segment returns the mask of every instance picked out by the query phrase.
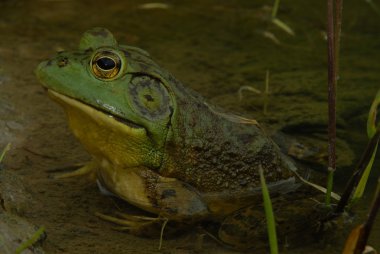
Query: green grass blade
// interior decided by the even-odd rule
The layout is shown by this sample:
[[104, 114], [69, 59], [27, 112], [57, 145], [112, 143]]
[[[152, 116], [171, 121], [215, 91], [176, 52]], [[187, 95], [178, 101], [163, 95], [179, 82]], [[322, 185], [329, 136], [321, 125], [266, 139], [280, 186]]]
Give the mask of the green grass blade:
[[278, 9], [279, 8], [280, 0], [275, 0], [272, 10], [272, 19], [275, 19], [277, 15]]
[[11, 146], [11, 142], [10, 144], [9, 142], [3, 150], [0, 156], [0, 163], [1, 163], [6, 153], [10, 150]]
[[[367, 184], [368, 178], [371, 172], [372, 167], [376, 154], [378, 145], [379, 147], [379, 142], [377, 142], [374, 150], [361, 178], [360, 179], [359, 183], [356, 188], [351, 200], [351, 203], [354, 203], [363, 196], [364, 191]], [[367, 123], [367, 134], [369, 139], [371, 139], [375, 134], [377, 130], [376, 123], [377, 109], [380, 103], [380, 89], [376, 94], [375, 98], [372, 103], [371, 107], [369, 111]]]
[[25, 250], [30, 247], [34, 244], [41, 238], [45, 231], [45, 229], [42, 225], [31, 237], [31, 238], [24, 242], [15, 250], [15, 254], [19, 254], [23, 252]]
[[[367, 165], [361, 178], [360, 179], [359, 183], [356, 188], [351, 200], [351, 203], [355, 203], [357, 200], [361, 198], [364, 192], [374, 161], [377, 152], [378, 144], [377, 142], [373, 152], [371, 156], [371, 158]], [[370, 139], [374, 136], [377, 130], [376, 122], [377, 114], [377, 109], [380, 104], [380, 90], [379, 90], [376, 95], [374, 101], [373, 101], [370, 109], [368, 118], [367, 123], [367, 134]]]
[[376, 132], [376, 123], [377, 109], [380, 104], [380, 89], [377, 93], [373, 102], [370, 109], [368, 118], [367, 123], [367, 134], [369, 138], [372, 138], [373, 136]]
[[377, 144], [375, 149], [367, 166], [366, 167], [364, 172], [359, 182], [358, 186], [357, 186], [353, 195], [352, 200], [351, 202], [354, 203], [359, 199], [361, 198], [364, 192], [367, 182], [368, 178], [372, 168], [376, 154], [378, 146], [378, 144]]
[[275, 221], [272, 205], [268, 189], [265, 180], [262, 168], [260, 164], [259, 170], [260, 176], [260, 180], [262, 188], [263, 199], [265, 212], [267, 223], [268, 239], [269, 237], [270, 253], [273, 254], [278, 254], [278, 247], [276, 230]]
[[276, 25], [278, 27], [290, 35], [294, 36], [295, 34], [293, 30], [286, 24], [282, 21], [276, 18], [273, 18], [272, 21], [272, 23]]

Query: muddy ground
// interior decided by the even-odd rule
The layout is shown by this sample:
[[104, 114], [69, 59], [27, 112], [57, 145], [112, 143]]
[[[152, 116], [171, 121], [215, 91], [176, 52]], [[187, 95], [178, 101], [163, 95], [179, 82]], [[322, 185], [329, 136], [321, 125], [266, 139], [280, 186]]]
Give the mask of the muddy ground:
[[[164, 241], [162, 250], [158, 252], [158, 239], [144, 239], [114, 230], [110, 224], [97, 218], [95, 212], [111, 213], [118, 207], [115, 200], [100, 194], [95, 183], [84, 178], [53, 180], [51, 170], [86, 162], [90, 158], [68, 129], [63, 111], [48, 98], [33, 73], [38, 63], [60, 50], [76, 48], [81, 35], [86, 29], [96, 26], [106, 27], [114, 33], [119, 42], [144, 48], [161, 64], [179, 79], [203, 95], [211, 102], [260, 121], [271, 130], [281, 129], [291, 134], [301, 134], [300, 138], [311, 137], [325, 147], [326, 113], [326, 75], [325, 6], [319, 0], [283, 2], [278, 15], [296, 31], [295, 37], [288, 35], [268, 22], [272, 1], [167, 1], [165, 8], [145, 8], [140, 1], [40, 0], [26, 1], [6, 0], [0, 3], [0, 149], [8, 143], [13, 144], [1, 167], [0, 177], [2, 205], [0, 209], [0, 233], [7, 230], [15, 234], [6, 242], [11, 249], [27, 238], [40, 226], [46, 227], [46, 238], [40, 246], [30, 249], [29, 253], [80, 253], [232, 253], [206, 237], [201, 245], [198, 228]], [[341, 77], [338, 90], [338, 135], [342, 146], [338, 152], [340, 160], [336, 190], [341, 189], [366, 142], [365, 123], [371, 100], [380, 86], [380, 17], [373, 8], [364, 1], [345, 1], [341, 61]], [[270, 97], [267, 114], [263, 114], [263, 97], [246, 92], [240, 101], [237, 95], [238, 88], [248, 84], [263, 90], [266, 69], [270, 69]], [[306, 246], [290, 253], [340, 253], [345, 236], [339, 242], [328, 244], [324, 247]], [[371, 237], [371, 244], [380, 249], [380, 224], [378, 219]], [[363, 217], [370, 201], [371, 195], [370, 189], [356, 213]]]

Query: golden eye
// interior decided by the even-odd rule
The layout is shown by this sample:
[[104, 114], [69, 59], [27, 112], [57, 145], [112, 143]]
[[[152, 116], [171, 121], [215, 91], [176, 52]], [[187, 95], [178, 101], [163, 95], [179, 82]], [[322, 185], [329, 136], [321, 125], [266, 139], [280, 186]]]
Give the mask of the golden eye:
[[108, 80], [112, 79], [117, 76], [121, 68], [121, 62], [120, 57], [116, 54], [112, 52], [108, 51], [102, 51], [95, 54], [91, 62], [92, 71], [97, 78], [104, 80]]

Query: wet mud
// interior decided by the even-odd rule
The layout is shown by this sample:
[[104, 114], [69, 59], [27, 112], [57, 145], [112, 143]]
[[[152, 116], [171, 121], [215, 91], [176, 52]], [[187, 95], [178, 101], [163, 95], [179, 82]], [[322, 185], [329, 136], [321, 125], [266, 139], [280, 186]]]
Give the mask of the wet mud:
[[[272, 1], [266, 1], [168, 1], [164, 7], [152, 8], [142, 6], [140, 1], [40, 0], [26, 1], [4, 0], [0, 5], [0, 150], [9, 142], [13, 145], [0, 167], [0, 236], [8, 236], [0, 239], [0, 252], [10, 253], [42, 226], [46, 228], [46, 237], [23, 253], [237, 253], [219, 245], [196, 227], [173, 238], [164, 239], [162, 250], [158, 250], [159, 240], [137, 237], [114, 229], [113, 225], [94, 216], [96, 212], [111, 214], [116, 210], [138, 212], [134, 208], [101, 194], [93, 181], [83, 178], [57, 180], [52, 177], [57, 170], [86, 162], [91, 159], [68, 129], [63, 111], [48, 96], [35, 78], [34, 70], [39, 62], [46, 59], [57, 51], [76, 48], [82, 33], [91, 27], [102, 26], [113, 32], [119, 42], [144, 48], [165, 68], [184, 83], [200, 93], [210, 102], [245, 116], [255, 118], [271, 132], [281, 131], [326, 150], [327, 98], [327, 80], [325, 26], [325, 5], [319, 1], [294, 1], [281, 3], [279, 17], [290, 25], [296, 32], [295, 36], [288, 35], [269, 22]], [[346, 1], [344, 9], [341, 61], [341, 76], [338, 89], [338, 171], [336, 177], [336, 191], [341, 190], [366, 143], [366, 120], [371, 100], [380, 86], [380, 58], [379, 15], [364, 1]], [[348, 230], [344, 229], [341, 238], [322, 247], [310, 245], [300, 247], [288, 253], [340, 253]], [[250, 85], [263, 91], [266, 70], [270, 71], [270, 94], [267, 103], [267, 112], [263, 112], [265, 101], [263, 96], [245, 91], [240, 101], [237, 92], [241, 86]], [[372, 195], [370, 188], [356, 211], [358, 222], [364, 217]], [[378, 218], [369, 243], [380, 250], [380, 224]], [[371, 177], [372, 186], [379, 174], [375, 172]], [[380, 165], [377, 159], [375, 170]]]

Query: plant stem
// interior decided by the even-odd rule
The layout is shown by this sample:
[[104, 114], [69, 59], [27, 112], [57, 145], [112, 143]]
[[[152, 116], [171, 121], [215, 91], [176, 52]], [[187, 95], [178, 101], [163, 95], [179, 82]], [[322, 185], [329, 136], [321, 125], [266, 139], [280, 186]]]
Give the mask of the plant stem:
[[367, 219], [363, 226], [363, 229], [362, 234], [359, 240], [355, 250], [355, 254], [358, 253], [363, 253], [363, 249], [364, 250], [367, 243], [368, 239], [370, 233], [379, 209], [380, 205], [380, 177], [378, 180], [376, 191], [370, 209]]
[[277, 14], [280, 2], [280, 0], [275, 0], [272, 11], [272, 19], [275, 19]]
[[336, 80], [336, 70], [334, 30], [334, 5], [333, 0], [327, 0], [327, 18], [328, 52], [328, 112], [329, 116], [328, 131], [328, 152], [329, 156], [328, 161], [328, 175], [327, 184], [326, 201], [326, 205], [330, 205], [331, 199], [331, 195], [333, 184], [333, 180], [334, 172], [336, 168]]
[[336, 0], [335, 3], [335, 9], [334, 7], [335, 14], [334, 32], [335, 52], [336, 76], [337, 74], [336, 79], [339, 80], [339, 64], [340, 46], [341, 28], [342, 20], [342, 16], [343, 0]]

